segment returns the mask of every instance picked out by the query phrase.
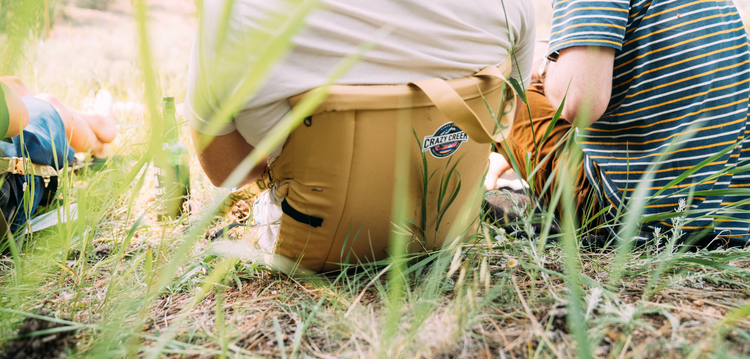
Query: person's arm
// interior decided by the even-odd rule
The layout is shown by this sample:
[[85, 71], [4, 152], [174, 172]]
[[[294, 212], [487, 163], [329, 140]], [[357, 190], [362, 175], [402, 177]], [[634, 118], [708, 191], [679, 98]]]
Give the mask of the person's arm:
[[[212, 184], [216, 186], [221, 186], [242, 161], [254, 150], [253, 146], [247, 143], [240, 133], [236, 130], [226, 135], [219, 135], [212, 138], [206, 135], [200, 133], [194, 129], [191, 129], [193, 141], [201, 166]], [[265, 169], [268, 161], [264, 160], [252, 169], [240, 186], [251, 182], [259, 178]]]
[[563, 97], [567, 94], [562, 117], [578, 126], [586, 127], [597, 121], [605, 113], [611, 97], [615, 53], [622, 50], [630, 15], [630, 5], [628, 1], [603, 0], [596, 2], [596, 6], [592, 6], [590, 1], [579, 0], [554, 1], [549, 48], [546, 54], [552, 58], [556, 58], [557, 62], [550, 63], [544, 83], [545, 94], [554, 107], [559, 107]]
[[609, 47], [587, 46], [578, 46], [561, 49], [557, 62], [550, 63], [544, 85], [546, 95], [553, 107], [557, 108], [565, 97], [565, 104], [561, 117], [572, 123], [576, 121], [582, 121], [579, 125], [586, 127], [594, 123], [605, 113], [611, 97], [615, 49]]
[[19, 96], [7, 85], [0, 81], [0, 99], [3, 103], [0, 106], [0, 135], [2, 138], [18, 136], [24, 127], [25, 128], [29, 121], [29, 114], [25, 104]]
[[[201, 166], [213, 185], [221, 187], [236, 168], [254, 149], [237, 130], [232, 118], [220, 118], [216, 115], [224, 112], [224, 107], [233, 103], [235, 107], [230, 109], [230, 113], [239, 113], [248, 102], [235, 101], [238, 89], [243, 88], [248, 73], [247, 62], [248, 55], [253, 51], [252, 45], [242, 36], [226, 36], [221, 29], [227, 29], [238, 34], [250, 32], [241, 16], [226, 17], [227, 5], [232, 5], [230, 1], [204, 1], [200, 10], [201, 16], [196, 31], [188, 68], [188, 86], [184, 109], [185, 118], [190, 122], [193, 142]], [[265, 169], [267, 160], [265, 159], [249, 172], [240, 185], [244, 185], [258, 179]], [[229, 11], [234, 15], [238, 11]]]

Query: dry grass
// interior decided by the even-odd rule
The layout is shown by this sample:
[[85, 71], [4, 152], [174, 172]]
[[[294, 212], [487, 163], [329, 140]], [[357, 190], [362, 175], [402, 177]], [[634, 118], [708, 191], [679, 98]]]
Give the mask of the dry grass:
[[[552, 246], [542, 258], [547, 275], [523, 252], [529, 242], [507, 242], [503, 247], [479, 248], [467, 251], [464, 264], [469, 272], [480, 272], [479, 258], [488, 258], [489, 287], [484, 287], [484, 278], [456, 273], [445, 284], [456, 283], [452, 288], [446, 288], [414, 335], [414, 308], [405, 307], [399, 335], [393, 345], [401, 348], [400, 357], [533, 357], [545, 336], [562, 357], [574, 357], [574, 349], [565, 320], [566, 285], [560, 271], [561, 253]], [[287, 352], [292, 345], [295, 331], [316, 308], [321, 305], [302, 342], [302, 352], [316, 357], [377, 357], [386, 309], [377, 286], [368, 286], [369, 276], [358, 282], [334, 284], [323, 288], [305, 284], [265, 271], [239, 266], [235, 272], [239, 279], [218, 290], [222, 298], [210, 295], [180, 321], [180, 339], [209, 348], [218, 347], [217, 332], [221, 331], [237, 347], [261, 356], [280, 357], [273, 319], [279, 320]], [[747, 303], [750, 298], [747, 281], [750, 255], [740, 252], [744, 258], [733, 262], [733, 266], [745, 269], [739, 277], [705, 266], [676, 267], [663, 280], [663, 288], [644, 301], [644, 289], [656, 264], [646, 259], [635, 260], [628, 269], [631, 273], [608, 299], [597, 286], [588, 286], [589, 323], [600, 340], [595, 351], [598, 357], [626, 358], [641, 357], [685, 357], [697, 344], [711, 349], [714, 326], [731, 310]], [[164, 331], [180, 317], [181, 309], [189, 306], [195, 293], [188, 290], [161, 297], [144, 330], [155, 335]], [[736, 324], [737, 331], [729, 333], [723, 343], [728, 354], [739, 356], [750, 352], [750, 317]], [[604, 283], [612, 254], [583, 254], [586, 276]], [[225, 328], [216, 328], [217, 299], [223, 310]], [[411, 287], [416, 291], [419, 286], [419, 277], [412, 279]], [[508, 262], [512, 257], [522, 264], [511, 268]], [[635, 253], [633, 258], [643, 258], [647, 254]], [[549, 346], [539, 351], [550, 355]], [[360, 300], [355, 303], [355, 295], [362, 294]], [[206, 274], [199, 272], [195, 280]]]

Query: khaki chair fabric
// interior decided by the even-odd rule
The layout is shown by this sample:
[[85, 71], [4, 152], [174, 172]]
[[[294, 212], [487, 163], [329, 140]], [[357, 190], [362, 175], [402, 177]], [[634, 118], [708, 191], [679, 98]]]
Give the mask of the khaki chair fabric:
[[[422, 199], [426, 195], [427, 211], [424, 233], [413, 226], [408, 230], [415, 234], [407, 250], [417, 252], [441, 247], [463, 204], [482, 182], [493, 142], [500, 142], [510, 129], [515, 111], [515, 94], [506, 79], [510, 72], [510, 61], [496, 67], [489, 67], [470, 77], [448, 81], [433, 79], [415, 82], [407, 85], [333, 86], [327, 99], [288, 139], [281, 155], [270, 167], [277, 195], [284, 198], [282, 218], [275, 253], [298, 261], [304, 267], [314, 271], [336, 270], [348, 257], [351, 264], [387, 259], [393, 226], [391, 216], [395, 174], [395, 156], [412, 156], [409, 189], [409, 220], [418, 226], [422, 226]], [[412, 133], [413, 150], [408, 153], [396, 153], [396, 121], [409, 121], [416, 137]], [[438, 228], [438, 192], [453, 168], [441, 208], [446, 208]], [[429, 182], [425, 190], [422, 174], [423, 155], [426, 160]], [[305, 93], [290, 99], [292, 106], [298, 105]], [[447, 205], [460, 183], [460, 189], [451, 205]], [[499, 131], [490, 109], [495, 113], [501, 126]]]

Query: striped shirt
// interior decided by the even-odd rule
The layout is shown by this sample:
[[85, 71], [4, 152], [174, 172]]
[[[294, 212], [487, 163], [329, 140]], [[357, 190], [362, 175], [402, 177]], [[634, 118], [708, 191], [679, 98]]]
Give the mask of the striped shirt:
[[[672, 219], [649, 217], [682, 210], [689, 211], [681, 222], [682, 231], [706, 231], [747, 241], [750, 218], [750, 196], [742, 188], [750, 188], [750, 172], [731, 173], [732, 169], [745, 165], [750, 157], [750, 145], [743, 141], [748, 132], [748, 98], [750, 94], [750, 57], [747, 34], [737, 9], [731, 1], [711, 0], [610, 0], [606, 1], [556, 0], [553, 4], [554, 9], [550, 45], [550, 54], [571, 46], [599, 46], [616, 49], [611, 100], [605, 115], [586, 130], [577, 132], [576, 140], [584, 150], [584, 169], [603, 206], [612, 205], [603, 218], [617, 232], [618, 209], [626, 208], [639, 182], [647, 182], [649, 193], [637, 239], [652, 239], [655, 231], [664, 234], [675, 226]], [[653, 182], [643, 181], [648, 171], [653, 175]], [[693, 173], [689, 173], [704, 161], [708, 164]]]

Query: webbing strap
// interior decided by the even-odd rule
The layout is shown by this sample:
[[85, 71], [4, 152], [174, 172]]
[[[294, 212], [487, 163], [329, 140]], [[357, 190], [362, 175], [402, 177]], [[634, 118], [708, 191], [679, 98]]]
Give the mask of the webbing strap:
[[324, 220], [320, 217], [310, 216], [299, 211], [290, 205], [285, 198], [282, 202], [281, 205], [282, 212], [291, 218], [301, 223], [309, 225], [314, 228], [318, 228], [321, 227]]
[[29, 159], [25, 158], [7, 157], [0, 157], [0, 175], [10, 173], [20, 175], [32, 174], [36, 176], [48, 177], [59, 176], [59, 172], [53, 167], [31, 163]]
[[[444, 115], [476, 141], [481, 143], [502, 142], [502, 139], [495, 139], [491, 132], [483, 124], [477, 115], [461, 97], [445, 80], [435, 78], [413, 82], [409, 83], [421, 89]], [[506, 91], [511, 96], [506, 96], [502, 101], [506, 101], [514, 95], [513, 89], [499, 68], [495, 66], [491, 66], [486, 68], [474, 75], [476, 77], [486, 77], [500, 79], [505, 83]], [[501, 117], [504, 114], [496, 114]]]
[[229, 213], [234, 206], [240, 201], [250, 202], [252, 200], [264, 191], [272, 187], [273, 183], [269, 168], [266, 169], [258, 180], [230, 193], [223, 201], [220, 206], [218, 215], [222, 217]]

